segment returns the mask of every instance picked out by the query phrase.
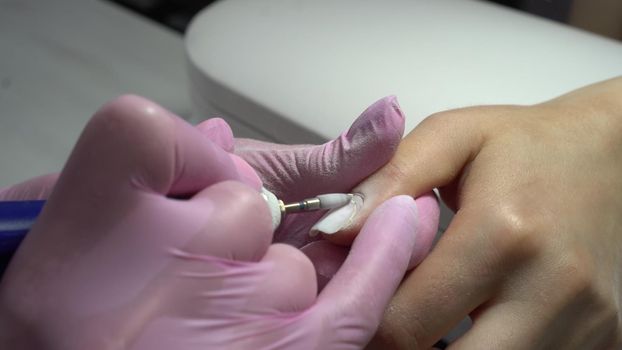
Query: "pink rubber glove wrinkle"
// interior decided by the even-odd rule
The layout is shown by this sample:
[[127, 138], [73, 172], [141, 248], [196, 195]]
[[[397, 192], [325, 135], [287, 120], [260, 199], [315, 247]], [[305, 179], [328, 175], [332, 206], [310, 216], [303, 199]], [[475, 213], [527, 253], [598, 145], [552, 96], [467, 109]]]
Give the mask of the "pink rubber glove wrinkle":
[[[395, 96], [389, 96], [378, 101], [365, 110], [346, 132], [342, 133], [338, 138], [322, 145], [282, 145], [246, 139], [235, 139], [235, 152], [245, 160], [256, 170], [263, 182], [265, 187], [285, 201], [299, 200], [323, 193], [348, 192], [357, 184], [389, 161], [395, 151], [404, 131], [404, 118]], [[283, 221], [275, 234], [275, 240], [300, 247], [312, 241], [308, 236], [309, 229], [323, 213], [312, 214], [306, 213], [301, 215], [288, 215]]]

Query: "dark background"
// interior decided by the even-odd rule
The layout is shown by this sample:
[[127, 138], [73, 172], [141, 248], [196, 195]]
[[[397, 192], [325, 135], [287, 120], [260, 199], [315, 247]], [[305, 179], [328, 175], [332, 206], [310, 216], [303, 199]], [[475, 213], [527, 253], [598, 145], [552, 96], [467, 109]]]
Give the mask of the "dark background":
[[[621, 8], [616, 2], [621, 0], [487, 0], [496, 3], [572, 25], [614, 38], [622, 39], [622, 13], [617, 13]], [[200, 10], [215, 0], [107, 0], [117, 3], [152, 19], [178, 32], [183, 33], [192, 17]]]

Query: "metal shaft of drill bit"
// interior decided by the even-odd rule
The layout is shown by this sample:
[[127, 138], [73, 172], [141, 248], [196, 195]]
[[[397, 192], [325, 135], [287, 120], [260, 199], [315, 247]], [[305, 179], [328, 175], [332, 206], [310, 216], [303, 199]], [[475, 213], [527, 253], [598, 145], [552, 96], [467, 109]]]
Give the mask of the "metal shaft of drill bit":
[[309, 198], [301, 201], [292, 203], [284, 204], [281, 209], [283, 213], [293, 213], [300, 212], [313, 211], [321, 209], [321, 203], [319, 198]]
[[279, 205], [282, 215], [290, 213], [303, 212], [331, 209], [337, 208], [347, 204], [352, 199], [352, 194], [338, 193], [332, 193], [328, 194], [323, 194], [312, 198], [308, 198], [298, 202], [285, 204], [284, 202], [279, 200]]

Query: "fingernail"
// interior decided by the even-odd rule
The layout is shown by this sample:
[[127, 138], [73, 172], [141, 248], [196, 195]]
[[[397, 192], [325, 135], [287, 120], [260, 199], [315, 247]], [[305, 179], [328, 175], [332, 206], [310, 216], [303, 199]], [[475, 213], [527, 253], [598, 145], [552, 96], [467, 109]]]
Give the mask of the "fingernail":
[[354, 194], [349, 202], [343, 206], [329, 211], [318, 221], [315, 224], [310, 230], [309, 235], [313, 237], [319, 234], [333, 234], [348, 226], [353, 220], [362, 207], [363, 203], [363, 197], [359, 194]]

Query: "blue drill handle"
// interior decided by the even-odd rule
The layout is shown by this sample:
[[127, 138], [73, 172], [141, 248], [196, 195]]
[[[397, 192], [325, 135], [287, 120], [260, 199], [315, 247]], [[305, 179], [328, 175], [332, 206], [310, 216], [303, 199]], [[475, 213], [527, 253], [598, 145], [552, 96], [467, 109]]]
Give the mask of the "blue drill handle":
[[32, 200], [30, 201], [0, 201], [0, 255], [4, 260], [8, 261], [15, 252], [19, 245], [26, 235], [40, 213], [46, 201], [44, 200]]

